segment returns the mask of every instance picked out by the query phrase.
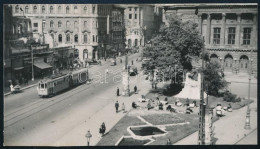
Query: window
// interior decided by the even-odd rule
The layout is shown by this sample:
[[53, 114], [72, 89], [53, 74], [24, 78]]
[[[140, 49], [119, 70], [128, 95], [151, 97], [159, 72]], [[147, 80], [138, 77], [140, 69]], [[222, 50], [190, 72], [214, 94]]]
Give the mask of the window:
[[87, 27], [87, 21], [84, 21], [84, 27]]
[[70, 22], [68, 20], [66, 23], [66, 28], [69, 28], [70, 24]]
[[42, 22], [42, 27], [45, 28], [45, 22]]
[[62, 36], [63, 35], [59, 34], [58, 39], [59, 42], [62, 42]]
[[135, 19], [137, 19], [137, 14], [135, 14]]
[[84, 38], [83, 40], [85, 44], [86, 42], [87, 44], [88, 37], [87, 39], [87, 35], [84, 35], [83, 39]]
[[33, 9], [33, 13], [37, 13], [37, 6], [34, 6]]
[[93, 42], [95, 42], [95, 36], [93, 34]]
[[28, 13], [29, 11], [29, 7], [27, 5], [25, 8], [25, 13]]
[[70, 35], [68, 33], [66, 36], [66, 41], [69, 42], [70, 42]]
[[78, 43], [78, 35], [75, 35], [74, 38], [74, 42], [77, 43]]
[[85, 6], [84, 9], [84, 14], [87, 14], [87, 6]]
[[132, 11], [132, 8], [130, 6], [129, 11]]
[[78, 9], [77, 6], [74, 6], [74, 13], [78, 14], [76, 13], [78, 13]]
[[38, 23], [34, 23], [33, 26], [34, 27], [38, 27]]
[[74, 28], [78, 28], [78, 22], [76, 20], [74, 23]]
[[134, 11], [137, 11], [137, 7], [133, 8], [136, 10]]
[[250, 45], [251, 32], [251, 28], [244, 28], [243, 35], [243, 45]]
[[17, 4], [15, 8], [15, 13], [19, 13], [19, 6]]
[[92, 13], [95, 13], [95, 6], [93, 6]]
[[66, 8], [66, 14], [69, 14], [70, 12], [69, 13], [70, 9], [68, 5]]
[[129, 19], [132, 19], [132, 14], [129, 14]]
[[62, 22], [60, 20], [58, 23], [58, 24], [59, 29], [62, 25]]
[[53, 6], [50, 6], [50, 14], [53, 14]]
[[42, 12], [44, 15], [45, 11], [45, 6], [42, 6]]
[[229, 28], [228, 29], [228, 44], [233, 44], [231, 45], [235, 44], [235, 32], [236, 28], [235, 27], [231, 27]]
[[54, 27], [54, 23], [51, 19], [50, 23], [50, 27], [53, 28]]
[[62, 10], [61, 6], [58, 6], [58, 13], [61, 14]]
[[214, 28], [213, 39], [213, 44], [220, 44], [220, 29], [222, 28]]

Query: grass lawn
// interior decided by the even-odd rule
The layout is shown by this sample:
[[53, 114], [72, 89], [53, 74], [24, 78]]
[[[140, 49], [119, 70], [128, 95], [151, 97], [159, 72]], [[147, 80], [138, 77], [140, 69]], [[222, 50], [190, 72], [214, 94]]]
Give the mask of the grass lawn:
[[126, 115], [110, 130], [108, 134], [107, 134], [98, 142], [97, 146], [114, 146], [119, 139], [124, 135], [128, 136], [130, 135], [127, 131], [127, 127], [130, 126], [144, 125], [147, 123], [145, 123], [140, 120], [135, 116], [130, 116]]
[[191, 115], [187, 114], [178, 114], [178, 117], [180, 117], [184, 119], [185, 121], [189, 121], [191, 123], [189, 124], [173, 126], [168, 126], [166, 127], [166, 131], [168, 131], [168, 134], [162, 137], [155, 138], [153, 138], [157, 140], [148, 145], [166, 145], [167, 140], [168, 138], [170, 139], [172, 144], [173, 144], [182, 139], [197, 131], [198, 129], [198, 125], [199, 119], [198, 115], [192, 114]]
[[178, 116], [175, 115], [177, 114], [172, 113], [170, 114], [160, 114], [146, 115], [141, 117], [143, 118], [150, 123], [154, 125], [172, 124], [175, 123], [182, 123], [186, 121]]

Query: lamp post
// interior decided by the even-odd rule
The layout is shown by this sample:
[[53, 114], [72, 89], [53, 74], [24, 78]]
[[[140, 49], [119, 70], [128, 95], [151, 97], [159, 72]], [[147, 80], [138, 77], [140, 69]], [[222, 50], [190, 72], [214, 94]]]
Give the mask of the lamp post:
[[32, 81], [34, 81], [34, 66], [33, 53], [33, 48], [31, 44], [31, 53], [32, 67]]
[[235, 57], [234, 61], [235, 59], [235, 72], [237, 75], [237, 62], [236, 64], [237, 60]]
[[[42, 28], [43, 40], [43, 44], [45, 44], [45, 37], [44, 32], [45, 22], [47, 21], [43, 20], [42, 21]], [[44, 26], [43, 27], [43, 25], [44, 25]]]
[[91, 136], [92, 138], [92, 133], [91, 135], [90, 130], [88, 130], [87, 134], [85, 136], [87, 139], [87, 143], [89, 147], [90, 141]]
[[220, 56], [219, 61], [220, 59], [220, 64], [222, 71], [224, 71], [222, 65], [222, 58]]
[[[248, 103], [247, 108], [246, 118], [245, 127], [243, 128], [247, 129], [251, 129], [250, 122], [250, 106]], [[250, 59], [250, 65], [249, 74], [249, 78], [248, 93], [248, 100], [250, 100], [250, 94], [251, 80], [252, 67], [252, 63], [253, 59]], [[251, 58], [252, 56], [252, 49], [251, 51]]]

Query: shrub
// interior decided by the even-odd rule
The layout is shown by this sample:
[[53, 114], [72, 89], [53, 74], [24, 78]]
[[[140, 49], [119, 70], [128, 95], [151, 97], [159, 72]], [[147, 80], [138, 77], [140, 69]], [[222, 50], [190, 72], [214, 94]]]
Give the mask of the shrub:
[[223, 100], [229, 102], [239, 102], [239, 99], [241, 102], [241, 98], [238, 99], [236, 95], [231, 93], [228, 91], [224, 93], [223, 96]]

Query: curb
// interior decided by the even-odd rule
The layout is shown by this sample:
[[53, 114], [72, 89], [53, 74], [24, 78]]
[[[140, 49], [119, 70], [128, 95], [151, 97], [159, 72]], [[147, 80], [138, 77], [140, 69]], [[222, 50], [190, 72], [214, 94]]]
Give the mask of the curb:
[[[32, 84], [34, 85], [30, 85], [26, 87], [20, 89], [21, 91], [26, 89], [31, 88], [35, 86], [37, 86], [37, 84]], [[10, 92], [6, 93], [3, 95], [6, 96], [13, 94]]]

